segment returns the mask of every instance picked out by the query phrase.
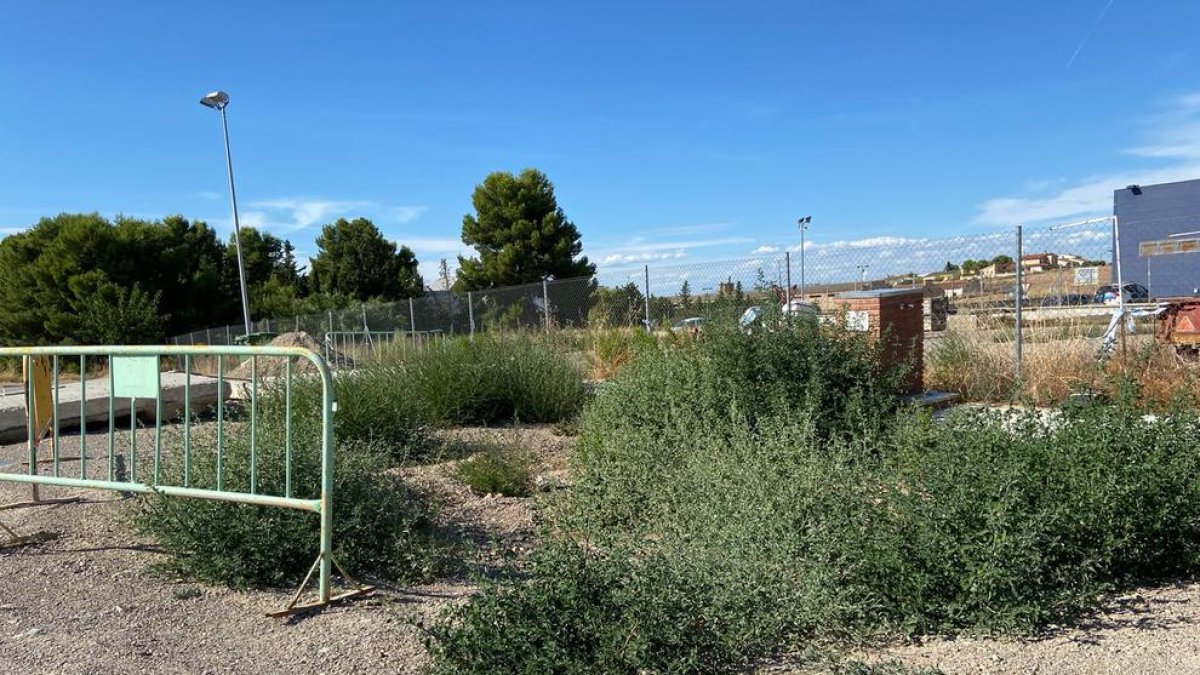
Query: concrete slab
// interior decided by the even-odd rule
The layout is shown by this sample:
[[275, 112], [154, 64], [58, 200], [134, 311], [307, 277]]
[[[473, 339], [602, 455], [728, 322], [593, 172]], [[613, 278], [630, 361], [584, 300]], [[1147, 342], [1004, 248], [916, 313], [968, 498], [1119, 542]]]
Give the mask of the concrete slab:
[[[83, 418], [86, 424], [107, 423], [109, 411], [108, 377], [103, 377], [86, 382], [86, 400], [81, 411], [80, 401], [82, 392], [80, 382], [60, 383], [58, 397], [59, 429], [63, 431], [78, 429]], [[0, 394], [0, 442], [24, 441], [27, 437], [27, 419], [23, 393], [19, 387], [6, 387]], [[161, 376], [161, 395], [164, 418], [175, 418], [180, 416], [184, 407], [186, 375], [180, 372], [163, 372]], [[199, 412], [216, 403], [219, 397], [216, 378], [191, 374], [190, 392], [192, 411]], [[128, 428], [131, 411], [131, 399], [114, 399], [113, 406], [119, 428]], [[144, 421], [154, 421], [156, 407], [154, 399], [137, 399], [137, 416]], [[223, 384], [223, 397], [228, 399], [235, 388], [235, 383], [227, 380]]]

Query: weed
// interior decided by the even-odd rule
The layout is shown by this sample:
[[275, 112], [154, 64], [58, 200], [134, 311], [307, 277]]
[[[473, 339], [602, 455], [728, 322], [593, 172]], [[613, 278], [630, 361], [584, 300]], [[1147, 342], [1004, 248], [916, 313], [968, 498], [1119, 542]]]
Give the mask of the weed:
[[497, 494], [508, 497], [525, 497], [529, 495], [532, 487], [533, 467], [532, 459], [526, 454], [514, 447], [496, 445], [490, 446], [459, 463], [456, 468], [456, 476], [478, 494]]

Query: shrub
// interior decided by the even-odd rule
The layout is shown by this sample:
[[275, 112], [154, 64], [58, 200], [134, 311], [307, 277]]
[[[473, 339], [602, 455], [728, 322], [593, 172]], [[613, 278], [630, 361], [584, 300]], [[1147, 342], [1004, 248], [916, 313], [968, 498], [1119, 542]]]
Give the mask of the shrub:
[[[155, 538], [172, 557], [167, 566], [196, 579], [239, 587], [275, 586], [296, 582], [306, 572], [319, 551], [319, 519], [315, 514], [280, 508], [158, 496], [138, 500], [131, 516], [136, 527]], [[428, 496], [386, 471], [382, 459], [393, 450], [378, 441], [340, 441], [335, 454], [334, 483], [334, 554], [349, 572], [412, 582], [428, 580], [449, 569], [449, 548], [435, 526], [436, 508]], [[264, 400], [256, 448], [258, 493], [285, 495], [285, 448], [282, 418], [269, 395]], [[320, 496], [320, 439], [310, 415], [298, 414], [294, 419], [292, 446], [292, 495], [305, 499]], [[249, 492], [250, 442], [247, 423], [228, 424], [222, 460], [223, 489]], [[217, 458], [211, 433], [192, 433], [191, 487], [214, 489], [217, 485]], [[163, 472], [168, 484], [183, 485], [180, 457], [164, 458]]]
[[519, 418], [525, 422], [554, 422], [571, 416], [581, 408], [584, 398], [582, 376], [567, 358], [529, 337], [520, 334], [476, 336], [473, 340], [461, 338], [435, 342], [384, 368], [381, 372], [394, 373], [392, 387], [400, 390], [402, 395], [421, 402], [432, 420], [442, 424], [490, 424]]
[[515, 449], [498, 446], [491, 446], [459, 463], [456, 468], [456, 476], [479, 494], [497, 494], [509, 497], [524, 497], [530, 494], [533, 474], [531, 458]]
[[657, 339], [642, 329], [619, 329], [592, 330], [588, 355], [591, 378], [597, 380], [607, 380], [615, 376], [626, 366], [631, 363], [640, 352], [657, 348]]
[[[430, 631], [435, 674], [558, 673], [562, 675], [658, 673], [733, 672], [770, 647], [773, 626], [730, 626], [728, 618], [748, 615], [750, 604], [763, 599], [759, 594], [728, 592], [687, 562], [650, 555], [636, 556], [592, 553], [565, 541], [538, 550], [530, 562], [528, 583], [485, 582], [484, 589], [467, 603], [451, 610], [445, 620]], [[718, 598], [735, 606], [719, 606]], [[735, 590], [748, 590], [740, 583]]]
[[1200, 572], [1200, 456], [1192, 446], [1200, 431], [1194, 411], [1147, 419], [1140, 403], [1126, 394], [1112, 404], [1079, 405], [1050, 415], [1039, 412], [959, 412], [942, 421], [891, 404], [887, 420], [861, 402], [873, 399], [867, 357], [858, 365], [837, 362], [813, 376], [839, 395], [796, 384], [782, 347], [839, 350], [838, 344], [797, 345], [786, 333], [773, 333], [722, 356], [705, 351], [728, 337], [701, 340], [695, 349], [638, 360], [587, 408], [573, 486], [564, 500], [550, 504], [547, 553], [518, 574], [486, 587], [435, 632], [434, 653], [441, 672], [727, 672], [771, 651], [878, 636], [968, 632], [1027, 632], [1086, 613], [1109, 591], [1167, 576]]

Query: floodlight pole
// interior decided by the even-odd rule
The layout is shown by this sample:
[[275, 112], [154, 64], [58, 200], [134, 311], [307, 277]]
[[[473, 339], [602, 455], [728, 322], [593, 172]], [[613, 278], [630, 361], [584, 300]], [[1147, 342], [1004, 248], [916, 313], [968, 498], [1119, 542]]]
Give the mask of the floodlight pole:
[[220, 113], [222, 122], [229, 188], [231, 197], [236, 255], [238, 268], [240, 292], [242, 305], [245, 332], [248, 336], [252, 331], [251, 326], [246, 278], [243, 254], [240, 239], [240, 225], [233, 171], [226, 109], [228, 102], [228, 97], [224, 96], [220, 99], [213, 100], [211, 94], [200, 101], [204, 106], [217, 109]]
[[808, 225], [811, 224], [811, 216], [806, 216], [799, 219], [798, 223], [800, 231], [800, 286], [799, 293], [802, 302], [805, 296], [805, 235]]

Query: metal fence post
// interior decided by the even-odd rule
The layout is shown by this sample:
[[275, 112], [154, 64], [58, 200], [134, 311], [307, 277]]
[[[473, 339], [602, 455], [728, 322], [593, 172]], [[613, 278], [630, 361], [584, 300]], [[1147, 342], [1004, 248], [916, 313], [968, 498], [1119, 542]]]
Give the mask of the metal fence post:
[[1015, 369], [1017, 385], [1019, 391], [1023, 372], [1022, 368], [1023, 354], [1023, 327], [1022, 323], [1023, 297], [1023, 230], [1021, 225], [1016, 225], [1016, 249], [1015, 272], [1016, 287], [1014, 292], [1015, 302]]
[[648, 333], [652, 332], [652, 326], [650, 318], [650, 291], [648, 265], [644, 265], [644, 306], [646, 330]]
[[791, 261], [790, 255], [790, 251], [786, 251], [785, 254], [786, 276], [786, 293], [785, 291], [786, 311], [790, 315], [792, 295]]
[[470, 335], [472, 339], [476, 330], [473, 306], [473, 293], [468, 290], [467, 295]]
[[227, 324], [225, 328], [226, 340], [226, 345], [231, 345], [233, 342], [231, 335], [231, 327]]
[[408, 297], [408, 304], [410, 319], [410, 331], [414, 333], [416, 332], [414, 301], [412, 297]]
[[298, 315], [297, 314], [294, 318], [295, 326], [294, 331], [295, 329], [295, 333], [300, 331], [300, 320]]
[[544, 323], [545, 329], [548, 333], [551, 325], [550, 318], [550, 305], [548, 291], [548, 278], [544, 276], [542, 283], [543, 288], [544, 316]]
[[1112, 220], [1114, 258], [1115, 268], [1117, 279], [1117, 290], [1119, 303], [1120, 317], [1118, 329], [1121, 340], [1122, 364], [1123, 368], [1127, 362], [1127, 353], [1126, 328], [1127, 312], [1121, 260], [1120, 238], [1118, 218], [1114, 215]]
[[265, 320], [265, 324], [266, 332], [270, 332], [271, 330], [270, 323], [270, 319], [268, 318], [266, 319]]
[[206, 344], [211, 345], [212, 341], [211, 330], [207, 328], [205, 329], [206, 335]]

